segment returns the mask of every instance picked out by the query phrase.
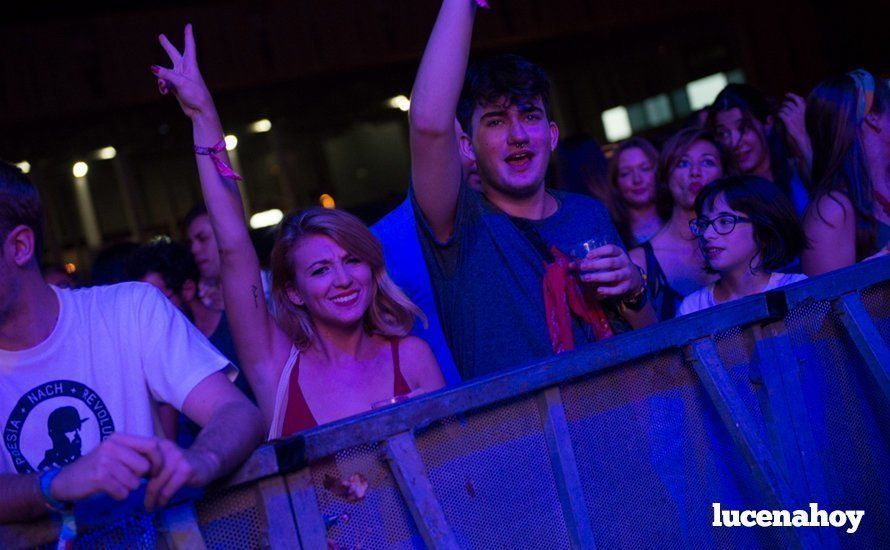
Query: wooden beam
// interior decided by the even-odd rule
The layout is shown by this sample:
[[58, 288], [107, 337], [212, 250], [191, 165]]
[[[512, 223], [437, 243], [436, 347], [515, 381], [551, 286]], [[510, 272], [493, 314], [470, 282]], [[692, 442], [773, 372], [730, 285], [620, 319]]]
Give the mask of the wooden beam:
[[848, 267], [828, 273], [782, 288], [789, 309], [808, 302], [834, 299], [840, 296], [858, 291], [885, 281], [890, 280], [890, 255], [876, 259], [861, 262]]
[[285, 480], [289, 491], [301, 547], [305, 549], [322, 549], [327, 547], [327, 535], [324, 521], [318, 504], [310, 470], [306, 467], [286, 477]]
[[[738, 393], [719, 356], [713, 338], [705, 338], [692, 343], [688, 351], [698, 377], [724, 425], [751, 471], [759, 490], [769, 506], [775, 509], [794, 510], [795, 498], [767, 446], [757, 434], [757, 429]], [[815, 549], [820, 544], [816, 533], [805, 528], [796, 529], [788, 528], [795, 546]]]
[[[761, 407], [776, 459], [794, 493], [796, 508], [803, 509], [811, 502], [826, 503], [830, 502], [823, 470], [824, 461], [820, 450], [816, 445], [800, 379], [800, 364], [794, 353], [784, 321], [778, 321], [762, 327], [754, 327], [755, 353], [750, 365], [758, 370], [766, 391], [761, 393]], [[839, 547], [839, 541], [836, 528], [819, 528], [822, 544], [832, 547]]]
[[282, 475], [263, 479], [257, 483], [255, 487], [262, 506], [262, 512], [265, 522], [263, 547], [273, 550], [300, 550], [298, 534], [290, 496], [286, 482]]
[[543, 425], [545, 438], [552, 465], [558, 493], [568, 531], [570, 541], [573, 548], [584, 549], [595, 549], [595, 543], [574, 452], [561, 394], [558, 387], [552, 387], [541, 392], [536, 399]]
[[208, 490], [218, 490], [230, 488], [247, 483], [259, 480], [279, 473], [278, 462], [275, 452], [275, 448], [271, 445], [263, 445], [256, 449], [251, 455], [241, 466], [238, 470], [210, 486]]
[[193, 502], [187, 502], [164, 509], [161, 513], [162, 530], [168, 547], [174, 550], [201, 550], [206, 548], [197, 518]]
[[684, 317], [620, 335], [540, 362], [421, 396], [402, 404], [373, 411], [347, 419], [317, 427], [287, 439], [274, 443], [280, 471], [287, 472], [302, 468], [310, 462], [330, 455], [344, 448], [378, 441], [392, 435], [422, 427], [442, 418], [466, 412], [621, 365], [657, 353], [684, 346], [693, 340], [736, 327], [776, 318], [775, 298], [757, 295]]
[[890, 350], [865, 308], [858, 293], [853, 293], [842, 297], [835, 304], [835, 309], [839, 314], [842, 323], [865, 362], [874, 381], [878, 386], [885, 399], [886, 404], [890, 404]]
[[383, 446], [383, 454], [388, 463], [405, 502], [424, 541], [427, 548], [444, 549], [459, 548], [456, 539], [446, 519], [432, 486], [427, 477], [426, 471], [416, 446], [412, 432], [404, 432], [386, 439]]

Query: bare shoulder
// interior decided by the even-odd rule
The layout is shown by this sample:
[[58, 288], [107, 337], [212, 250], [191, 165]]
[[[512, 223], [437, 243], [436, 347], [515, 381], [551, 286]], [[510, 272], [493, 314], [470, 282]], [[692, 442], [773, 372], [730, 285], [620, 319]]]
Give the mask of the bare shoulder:
[[432, 391], [443, 387], [445, 383], [439, 364], [429, 344], [424, 340], [415, 336], [406, 336], [400, 340], [399, 344], [401, 357], [401, 369], [409, 385], [413, 390]]
[[399, 343], [400, 353], [407, 357], [408, 356], [425, 357], [434, 357], [432, 350], [428, 343], [420, 337], [409, 335], [400, 339]]
[[819, 198], [819, 199], [810, 205], [805, 214], [804, 220], [806, 225], [812, 226], [814, 224], [818, 225], [825, 224], [834, 227], [841, 226], [847, 223], [852, 223], [854, 210], [852, 203], [846, 194], [839, 192], [831, 192]]

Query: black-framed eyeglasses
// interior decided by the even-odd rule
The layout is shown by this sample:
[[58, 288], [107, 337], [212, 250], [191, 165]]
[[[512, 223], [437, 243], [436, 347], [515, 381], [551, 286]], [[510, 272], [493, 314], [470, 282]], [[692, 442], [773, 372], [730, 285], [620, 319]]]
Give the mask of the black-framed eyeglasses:
[[701, 237], [705, 232], [709, 226], [713, 225], [715, 232], [720, 235], [730, 234], [738, 223], [751, 223], [751, 219], [730, 214], [723, 214], [713, 219], [709, 219], [702, 216], [689, 221], [689, 226], [692, 234], [697, 237]]

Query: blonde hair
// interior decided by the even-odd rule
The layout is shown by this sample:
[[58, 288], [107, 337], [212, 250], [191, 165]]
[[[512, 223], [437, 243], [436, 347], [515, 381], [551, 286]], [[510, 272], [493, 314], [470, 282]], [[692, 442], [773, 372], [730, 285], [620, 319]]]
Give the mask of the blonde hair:
[[312, 235], [327, 236], [349, 253], [370, 266], [374, 280], [371, 302], [363, 318], [364, 329], [370, 334], [378, 334], [389, 337], [404, 337], [409, 333], [417, 316], [426, 327], [426, 316], [401, 290], [386, 273], [382, 245], [360, 219], [342, 210], [314, 207], [286, 216], [281, 223], [271, 256], [272, 278], [272, 296], [275, 307], [275, 316], [279, 325], [293, 340], [297, 348], [304, 350], [311, 345], [316, 335], [311, 315], [305, 306], [297, 306], [288, 298], [288, 290], [294, 286], [295, 274], [292, 253], [303, 238]]

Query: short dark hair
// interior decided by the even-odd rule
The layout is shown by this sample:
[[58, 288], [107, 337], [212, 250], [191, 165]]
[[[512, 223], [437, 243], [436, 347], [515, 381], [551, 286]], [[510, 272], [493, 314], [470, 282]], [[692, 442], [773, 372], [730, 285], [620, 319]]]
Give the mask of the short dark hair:
[[718, 179], [705, 186], [696, 197], [695, 208], [696, 215], [701, 216], [705, 207], [712, 208], [717, 197], [722, 194], [729, 207], [743, 214], [752, 220], [754, 239], [759, 250], [760, 262], [751, 268], [761, 269], [771, 272], [788, 265], [808, 247], [808, 240], [792, 203], [776, 184], [762, 177], [749, 175], [737, 175]]
[[165, 236], [159, 236], [137, 248], [129, 257], [126, 264], [126, 277], [131, 280], [140, 280], [148, 274], [153, 272], [159, 274], [167, 287], [175, 293], [179, 293], [187, 281], [192, 281], [196, 283], [200, 280], [200, 272], [192, 254], [187, 247]]
[[34, 234], [35, 244], [34, 256], [39, 266], [42, 260], [44, 237], [44, 220], [39, 192], [26, 175], [15, 165], [0, 161], [0, 241], [4, 241], [11, 231], [16, 227], [22, 225], [31, 229]]
[[205, 215], [209, 215], [205, 203], [201, 202], [194, 205], [186, 214], [182, 221], [181, 229], [186, 235], [191, 224], [198, 218]]
[[515, 54], [503, 54], [474, 63], [467, 71], [457, 110], [457, 118], [463, 130], [469, 135], [473, 135], [472, 116], [477, 105], [496, 102], [505, 97], [507, 106], [515, 104], [528, 103], [537, 97], [541, 98], [547, 118], [551, 120], [550, 87], [545, 71], [539, 66]]

